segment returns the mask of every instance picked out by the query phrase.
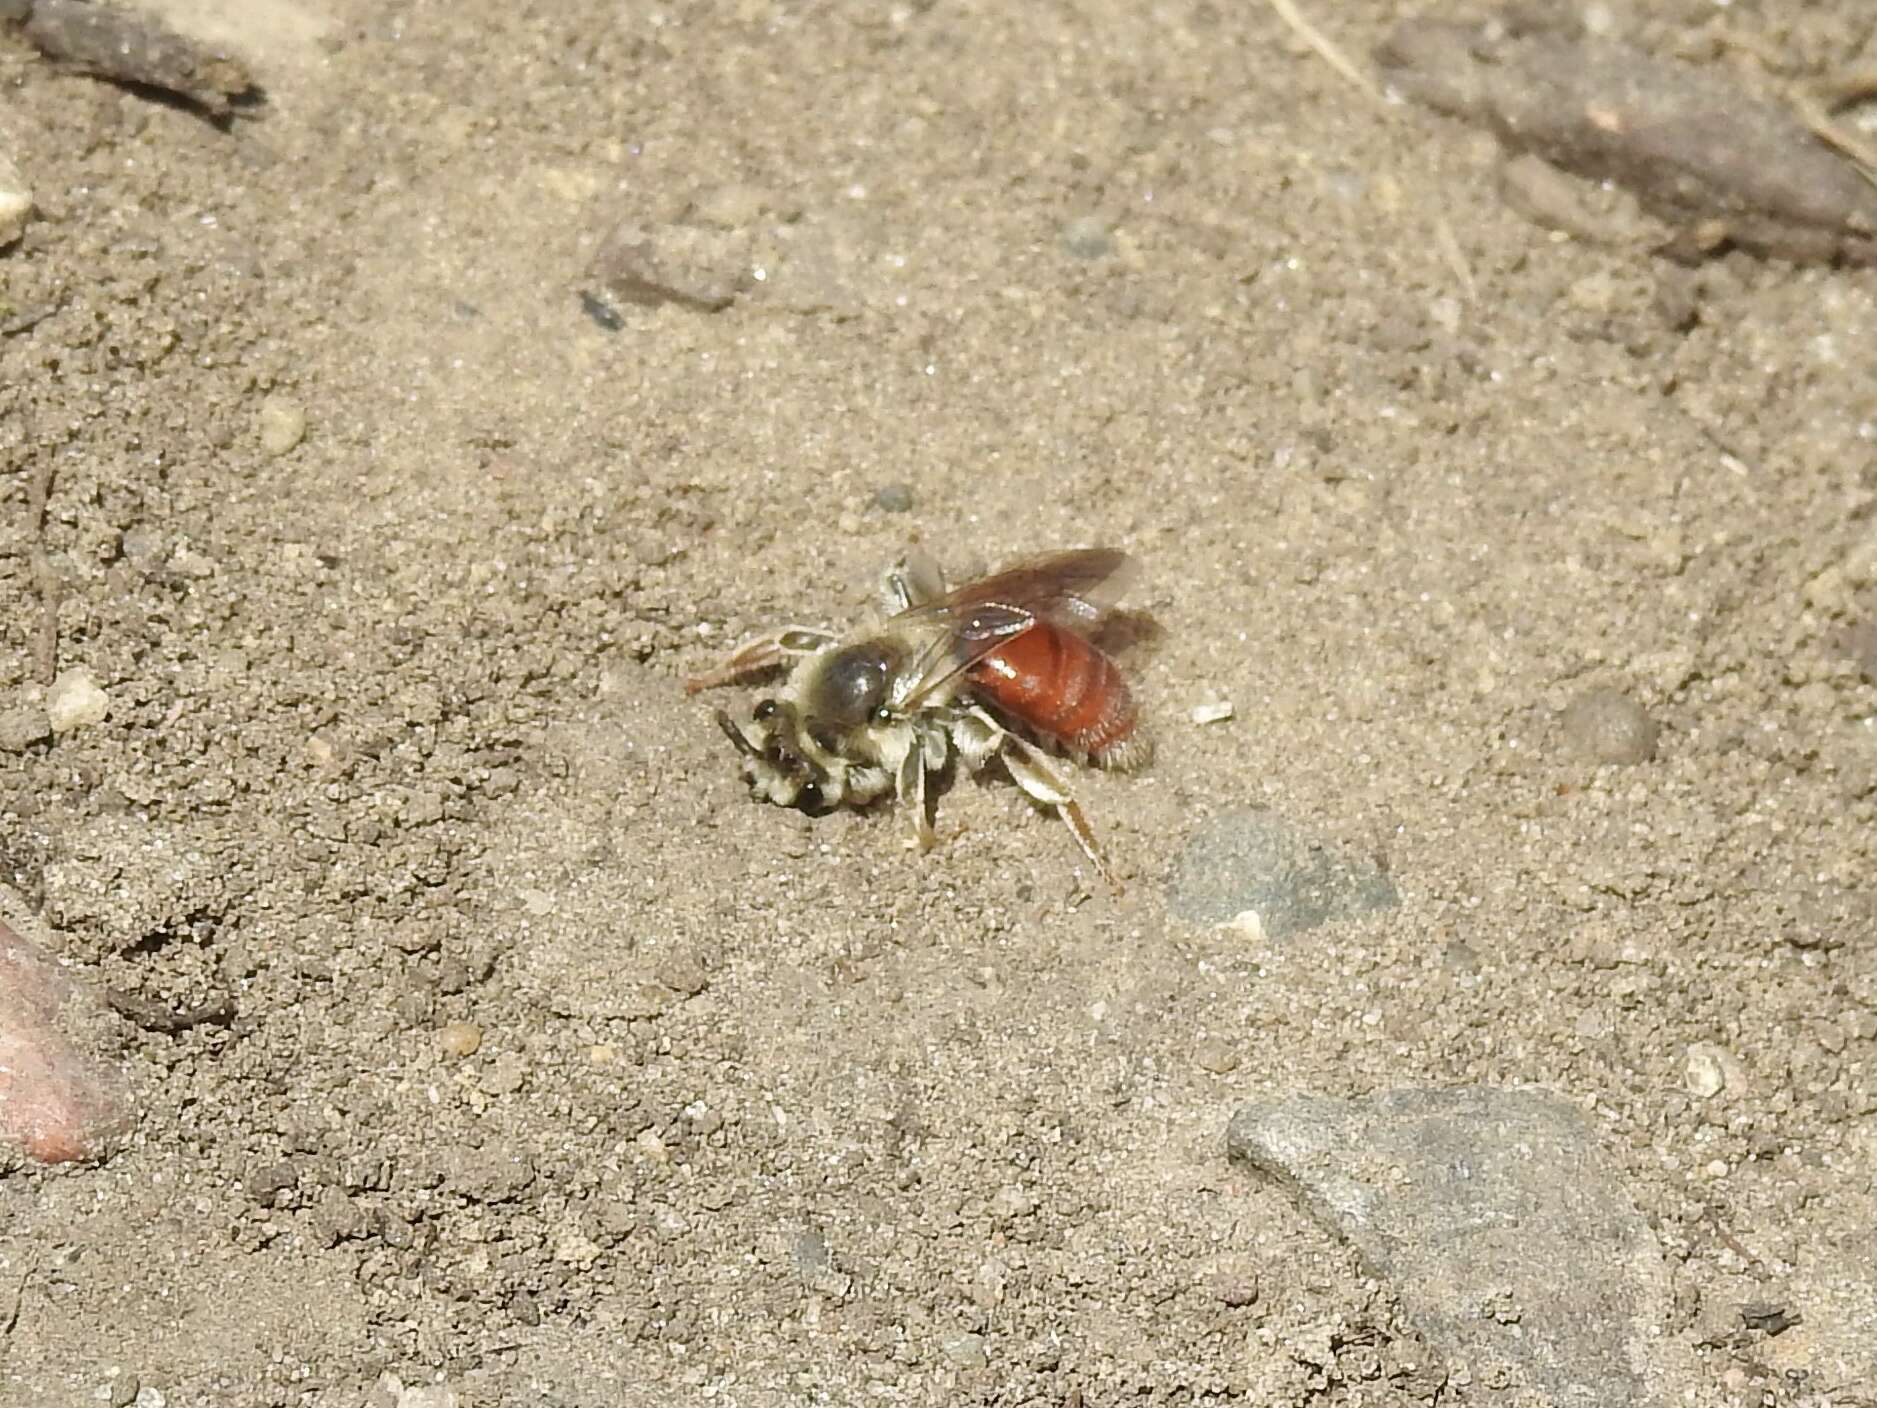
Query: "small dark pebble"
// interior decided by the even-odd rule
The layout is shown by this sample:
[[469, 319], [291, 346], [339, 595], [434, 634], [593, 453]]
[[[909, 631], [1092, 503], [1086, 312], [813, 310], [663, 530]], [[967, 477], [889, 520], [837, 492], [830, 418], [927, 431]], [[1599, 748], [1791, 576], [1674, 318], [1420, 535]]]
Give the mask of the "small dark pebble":
[[394, 1250], [408, 1249], [415, 1243], [416, 1232], [412, 1223], [393, 1211], [380, 1208], [376, 1214], [376, 1231], [381, 1241], [388, 1247]]
[[1260, 1286], [1256, 1274], [1241, 1267], [1216, 1271], [1209, 1279], [1209, 1287], [1214, 1297], [1223, 1305], [1233, 1308], [1244, 1308], [1254, 1304], [1260, 1299]]
[[256, 1169], [247, 1179], [247, 1190], [255, 1202], [263, 1206], [283, 1206], [286, 1200], [283, 1195], [290, 1194], [296, 1189], [299, 1175], [297, 1167], [291, 1161], [281, 1161]]
[[1773, 1337], [1801, 1323], [1801, 1316], [1783, 1307], [1766, 1303], [1749, 1303], [1741, 1305], [1739, 1311], [1742, 1322], [1748, 1329], [1763, 1332], [1769, 1337]]
[[595, 324], [607, 332], [619, 332], [624, 326], [624, 320], [617, 311], [592, 292], [582, 291], [579, 296], [582, 309]]
[[915, 497], [911, 486], [901, 481], [881, 486], [873, 496], [874, 506], [883, 512], [901, 514], [911, 512], [915, 503]]
[[1615, 690], [1593, 689], [1578, 696], [1563, 711], [1562, 722], [1565, 738], [1572, 751], [1586, 760], [1598, 764], [1633, 765], [1655, 758], [1660, 728], [1641, 706]]
[[344, 1241], [362, 1238], [370, 1233], [370, 1225], [365, 1211], [353, 1203], [341, 1189], [329, 1185], [319, 1196], [313, 1207], [312, 1214], [314, 1225], [322, 1244], [329, 1247]]
[[709, 982], [708, 975], [695, 957], [689, 954], [675, 954], [668, 957], [657, 966], [654, 976], [661, 985], [685, 996], [695, 996], [704, 991]]

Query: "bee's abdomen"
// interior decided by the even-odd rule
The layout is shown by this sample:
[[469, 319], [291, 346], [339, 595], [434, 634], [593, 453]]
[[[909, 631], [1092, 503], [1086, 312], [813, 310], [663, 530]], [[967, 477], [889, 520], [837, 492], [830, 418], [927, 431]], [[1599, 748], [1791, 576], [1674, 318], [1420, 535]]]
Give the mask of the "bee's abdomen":
[[1152, 755], [1151, 741], [1139, 725], [1138, 713], [1124, 676], [1108, 657], [1083, 637], [1047, 622], [1040, 622], [973, 665], [967, 675], [974, 687], [1005, 715], [1051, 741], [1102, 766], [1126, 770], [1144, 765]]

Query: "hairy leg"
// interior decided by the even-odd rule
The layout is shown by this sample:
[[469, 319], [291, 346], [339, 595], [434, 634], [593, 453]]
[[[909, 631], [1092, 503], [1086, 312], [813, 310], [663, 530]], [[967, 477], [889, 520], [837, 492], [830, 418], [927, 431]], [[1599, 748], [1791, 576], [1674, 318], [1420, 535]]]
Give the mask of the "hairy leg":
[[934, 558], [921, 548], [915, 547], [885, 571], [881, 589], [882, 604], [887, 614], [892, 615], [937, 599], [945, 593], [946, 584], [942, 571]]
[[1003, 761], [1012, 778], [1032, 798], [1055, 811], [1065, 823], [1079, 846], [1105, 882], [1118, 892], [1122, 888], [1096, 842], [1092, 829], [1065, 781], [1045, 757], [1021, 738], [1006, 733], [1003, 744]]

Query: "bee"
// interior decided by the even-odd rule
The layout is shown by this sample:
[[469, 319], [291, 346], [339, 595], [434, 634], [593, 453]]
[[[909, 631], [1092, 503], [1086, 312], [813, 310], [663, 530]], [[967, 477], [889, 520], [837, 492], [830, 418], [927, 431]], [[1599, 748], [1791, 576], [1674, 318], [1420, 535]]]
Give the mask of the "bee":
[[1116, 549], [1092, 547], [1037, 556], [951, 590], [931, 557], [917, 551], [889, 568], [883, 581], [884, 621], [847, 638], [814, 627], [789, 625], [743, 643], [717, 668], [686, 682], [690, 693], [766, 670], [789, 668], [779, 692], [758, 702], [747, 725], [718, 710], [716, 720], [739, 754], [754, 797], [816, 815], [893, 795], [911, 813], [913, 847], [928, 850], [936, 841], [927, 802], [927, 779], [957, 762], [974, 775], [996, 760], [1028, 796], [1060, 817], [1100, 875], [1112, 886], [1115, 879], [1058, 765], [1044, 750], [1111, 770], [1132, 771], [1150, 762], [1153, 748], [1123, 673], [1090, 639], [1132, 575], [1133, 561]]

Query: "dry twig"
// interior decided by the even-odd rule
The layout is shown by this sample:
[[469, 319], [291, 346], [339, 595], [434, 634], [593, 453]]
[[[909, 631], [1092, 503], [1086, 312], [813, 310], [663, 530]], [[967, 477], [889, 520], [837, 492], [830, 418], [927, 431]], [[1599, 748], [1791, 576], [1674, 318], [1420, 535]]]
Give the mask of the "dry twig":
[[174, 1035], [202, 1025], [229, 1025], [238, 1014], [233, 1000], [225, 996], [197, 1006], [181, 1010], [172, 1010], [157, 1002], [116, 989], [108, 989], [105, 993], [106, 1002], [116, 1013], [144, 1029]]
[[1293, 0], [1268, 0], [1274, 11], [1306, 44], [1340, 74], [1379, 106], [1387, 104], [1383, 94], [1370, 77], [1355, 65], [1335, 44], [1317, 30], [1296, 7]]
[[29, 487], [28, 511], [29, 559], [36, 588], [40, 597], [41, 615], [33, 643], [33, 657], [42, 684], [50, 685], [56, 677], [58, 658], [58, 616], [62, 587], [45, 550], [44, 536], [48, 506], [54, 478], [54, 462], [50, 453], [45, 453]]

